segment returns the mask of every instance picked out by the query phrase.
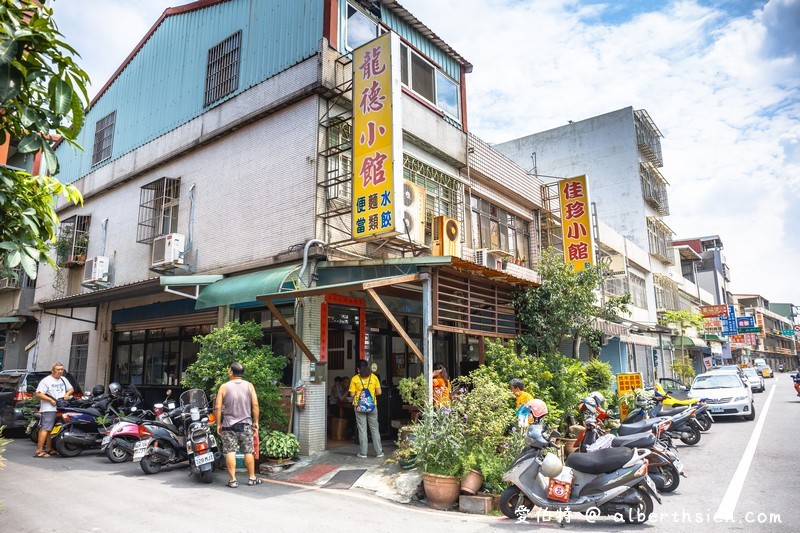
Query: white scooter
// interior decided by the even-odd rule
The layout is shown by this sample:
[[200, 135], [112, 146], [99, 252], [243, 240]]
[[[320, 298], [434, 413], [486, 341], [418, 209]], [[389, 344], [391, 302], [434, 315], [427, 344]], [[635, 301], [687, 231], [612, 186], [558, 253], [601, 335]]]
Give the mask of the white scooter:
[[589, 453], [573, 453], [567, 458], [566, 468], [555, 454], [544, 452], [547, 447], [555, 445], [555, 440], [562, 437], [557, 431], [552, 431], [545, 438], [543, 425], [536, 424], [529, 427], [526, 436], [526, 445], [502, 479], [513, 484], [500, 495], [500, 508], [504, 515], [510, 518], [523, 519], [533, 510], [533, 506], [549, 511], [582, 513], [592, 517], [611, 516], [629, 523], [645, 523], [654, 509], [653, 499], [662, 502], [654, 483], [648, 476], [648, 450], [623, 448], [611, 448]]

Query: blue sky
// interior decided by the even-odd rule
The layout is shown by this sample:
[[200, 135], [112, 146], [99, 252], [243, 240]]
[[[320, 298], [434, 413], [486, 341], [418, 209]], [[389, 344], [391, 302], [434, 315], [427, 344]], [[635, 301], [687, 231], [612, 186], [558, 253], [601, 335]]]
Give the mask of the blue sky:
[[[629, 106], [646, 109], [663, 134], [664, 177], [669, 181], [671, 215], [665, 220], [679, 237], [719, 234], [724, 242], [735, 291], [761, 294], [771, 301], [800, 304], [800, 286], [794, 275], [800, 256], [800, 0], [741, 1], [730, 0], [632, 1], [528, 0], [398, 0], [475, 66], [467, 78], [469, 129], [488, 142], [501, 142]], [[184, 4], [182, 0], [58, 0], [53, 4], [61, 30], [84, 57], [83, 64], [99, 89], [167, 6]]]

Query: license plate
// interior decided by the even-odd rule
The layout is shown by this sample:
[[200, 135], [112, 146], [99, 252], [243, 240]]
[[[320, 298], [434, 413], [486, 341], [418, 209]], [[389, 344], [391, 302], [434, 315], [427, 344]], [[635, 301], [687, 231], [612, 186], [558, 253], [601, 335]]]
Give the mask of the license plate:
[[133, 461], [136, 462], [140, 461], [145, 454], [149, 445], [150, 441], [148, 440], [141, 440], [134, 445]]
[[682, 463], [679, 459], [674, 459], [673, 461], [673, 465], [677, 470], [679, 474], [683, 472], [684, 468], [683, 464]]
[[214, 461], [214, 456], [213, 452], [208, 452], [208, 453], [195, 457], [195, 463], [198, 467], [204, 464], [210, 463]]
[[711, 413], [721, 413], [723, 412], [723, 408], [721, 407], [714, 407], [710, 408], [710, 410]]
[[56, 435], [59, 433], [63, 426], [59, 425], [55, 425], [51, 431], [51, 435]]
[[647, 475], [644, 478], [648, 486], [652, 491], [655, 494], [657, 494], [657, 490], [655, 485], [651, 478]]
[[110, 442], [111, 438], [110, 436], [107, 436], [103, 437], [101, 444], [103, 446], [105, 446]]

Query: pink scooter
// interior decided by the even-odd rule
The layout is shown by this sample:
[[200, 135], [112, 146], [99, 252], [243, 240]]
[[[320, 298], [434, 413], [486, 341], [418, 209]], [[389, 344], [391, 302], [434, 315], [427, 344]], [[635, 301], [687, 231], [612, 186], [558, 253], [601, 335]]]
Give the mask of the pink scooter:
[[[136, 442], [140, 440], [139, 431], [139, 424], [143, 421], [153, 419], [154, 413], [148, 410], [138, 410], [134, 407], [130, 416], [121, 418], [108, 430], [101, 443], [101, 451], [104, 451], [108, 459], [113, 463], [120, 463], [132, 460], [133, 454], [133, 448]], [[155, 408], [158, 411], [160, 404], [156, 404]]]

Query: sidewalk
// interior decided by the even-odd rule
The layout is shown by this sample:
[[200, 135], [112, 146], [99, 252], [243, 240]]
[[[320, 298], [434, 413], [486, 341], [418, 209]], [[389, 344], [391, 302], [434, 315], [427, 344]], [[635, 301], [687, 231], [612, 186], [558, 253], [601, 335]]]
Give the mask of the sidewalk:
[[311, 456], [304, 456], [290, 467], [274, 473], [266, 474], [270, 479], [307, 485], [322, 486], [328, 484], [330, 489], [360, 490], [394, 502], [406, 504], [416, 501], [415, 495], [422, 478], [421, 473], [415, 469], [403, 471], [396, 463], [388, 462], [396, 447], [390, 442], [384, 443], [383, 448], [385, 456], [381, 458], [376, 458], [371, 445], [368, 458], [356, 457], [360, 447], [349, 440], [337, 446]]

